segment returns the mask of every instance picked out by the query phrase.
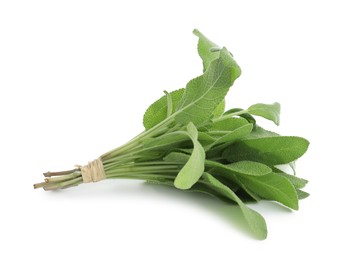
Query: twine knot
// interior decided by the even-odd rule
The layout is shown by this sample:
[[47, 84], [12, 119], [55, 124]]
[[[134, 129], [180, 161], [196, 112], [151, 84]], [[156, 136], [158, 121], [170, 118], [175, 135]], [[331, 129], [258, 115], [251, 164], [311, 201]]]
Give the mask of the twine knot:
[[87, 163], [89, 164], [82, 166], [77, 165], [78, 168], [80, 169], [83, 180], [84, 183], [95, 182], [101, 181], [102, 180], [106, 178], [105, 172], [104, 169], [103, 164], [100, 158], [97, 159]]

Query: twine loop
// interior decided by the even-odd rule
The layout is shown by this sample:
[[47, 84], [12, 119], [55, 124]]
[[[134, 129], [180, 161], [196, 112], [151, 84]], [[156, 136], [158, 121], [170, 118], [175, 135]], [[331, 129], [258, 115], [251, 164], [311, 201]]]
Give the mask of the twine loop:
[[82, 166], [78, 165], [75, 167], [78, 167], [80, 169], [83, 180], [84, 183], [95, 182], [97, 182], [102, 180], [106, 178], [105, 172], [104, 169], [103, 164], [100, 158], [97, 159], [87, 163], [89, 164]]

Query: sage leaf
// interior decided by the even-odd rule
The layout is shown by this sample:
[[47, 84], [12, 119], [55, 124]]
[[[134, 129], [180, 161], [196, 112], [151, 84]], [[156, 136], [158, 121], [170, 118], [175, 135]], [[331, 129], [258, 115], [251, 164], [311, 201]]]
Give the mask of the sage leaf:
[[245, 137], [245, 139], [256, 139], [264, 137], [281, 136], [275, 132], [269, 131], [257, 125], [255, 127], [248, 136]]
[[184, 164], [189, 160], [190, 156], [190, 155], [180, 152], [171, 152], [166, 156], [162, 159], [166, 162], [171, 162], [180, 164]]
[[214, 122], [208, 127], [209, 131], [233, 131], [236, 129], [249, 124], [248, 121], [243, 118], [237, 118], [231, 117], [233, 118], [227, 118], [223, 120], [216, 121]]
[[304, 179], [294, 176], [296, 175], [291, 175], [286, 173], [282, 171], [277, 171], [276, 173], [276, 168], [274, 168], [274, 172], [277, 174], [286, 178], [292, 183], [295, 188], [300, 189], [305, 187], [308, 182], [309, 181]]
[[208, 167], [216, 168], [224, 170], [226, 172], [228, 172], [241, 175], [260, 176], [266, 175], [272, 172], [271, 168], [261, 163], [250, 161], [242, 161], [225, 165], [218, 162], [213, 161], [209, 160], [205, 160], [205, 165]]
[[203, 148], [201, 144], [197, 141], [198, 135], [198, 131], [194, 124], [190, 122], [187, 126], [187, 132], [191, 139], [193, 143], [194, 147], [191, 155], [189, 159], [180, 171], [177, 176], [174, 182], [175, 187], [179, 189], [189, 189], [198, 181], [202, 174], [204, 170], [205, 153]]
[[213, 114], [213, 118], [217, 118], [222, 117], [220, 116], [224, 113], [225, 107], [225, 100], [222, 100], [216, 108], [214, 109]]
[[[150, 129], [168, 117], [168, 100], [167, 95], [165, 95], [159, 99], [149, 106], [144, 115], [143, 120], [143, 124], [146, 130]], [[184, 88], [173, 91], [169, 95], [171, 100], [169, 101], [172, 103], [171, 112], [175, 112], [176, 107], [181, 99], [184, 93]]]
[[242, 175], [238, 177], [245, 186], [249, 189], [263, 198], [276, 201], [281, 203], [286, 206], [296, 210], [298, 209], [298, 199], [296, 191], [293, 185], [288, 179], [277, 174], [272, 172], [266, 175], [260, 176], [254, 176]]
[[245, 136], [249, 135], [252, 130], [253, 126], [252, 124], [247, 124], [245, 125], [240, 127], [234, 130], [229, 132], [221, 137], [217, 139], [212, 143], [204, 148], [206, 152], [207, 151], [209, 150], [214, 146], [215, 146], [219, 144], [225, 143], [227, 146], [236, 141], [240, 139], [245, 137]]
[[206, 70], [209, 66], [211, 62], [219, 57], [219, 52], [215, 52], [211, 51], [213, 47], [218, 47], [216, 44], [211, 41], [200, 32], [200, 31], [196, 29], [193, 31], [194, 35], [195, 35], [199, 38], [197, 47], [199, 56], [200, 56], [203, 62], [203, 71], [207, 71]]
[[271, 166], [272, 165], [285, 164], [294, 161], [303, 155], [308, 149], [309, 143], [306, 139], [300, 137], [288, 136], [274, 136], [270, 137], [266, 137], [254, 139], [249, 139], [243, 140], [236, 142], [231, 145], [224, 151], [223, 155], [227, 160], [232, 162], [244, 160], [248, 160], [260, 162]]
[[[250, 123], [251, 123], [255, 126], [256, 125], [256, 121], [254, 117], [248, 113], [240, 113], [238, 116], [245, 119]], [[224, 116], [227, 115], [243, 111], [243, 109], [239, 108], [234, 108], [230, 109], [223, 114]]]
[[306, 192], [299, 189], [296, 189], [297, 195], [297, 196], [299, 200], [304, 199], [308, 197], [309, 197], [310, 194]]
[[266, 104], [260, 103], [253, 105], [248, 108], [248, 112], [254, 115], [260, 116], [272, 121], [277, 125], [279, 125], [280, 121], [280, 104], [277, 102], [276, 102], [272, 104]]
[[204, 74], [190, 81], [187, 85], [183, 96], [178, 106], [174, 115], [175, 121], [185, 125], [191, 121], [197, 126], [206, 121], [210, 118], [214, 110], [224, 98], [230, 87], [234, 82], [236, 78], [240, 75], [240, 69], [236, 63], [231, 57], [226, 49], [220, 51], [220, 57], [212, 62]]

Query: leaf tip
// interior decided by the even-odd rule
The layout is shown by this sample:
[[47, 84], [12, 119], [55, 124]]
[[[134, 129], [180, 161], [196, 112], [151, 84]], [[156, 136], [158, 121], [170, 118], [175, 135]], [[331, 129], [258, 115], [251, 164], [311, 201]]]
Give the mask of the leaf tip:
[[200, 32], [199, 30], [195, 28], [193, 31], [193, 34], [199, 37], [201, 33]]
[[178, 189], [183, 190], [187, 190], [191, 188], [192, 186], [192, 184], [191, 183], [187, 183], [180, 180], [180, 178], [178, 178], [178, 175], [177, 177], [174, 181], [174, 186]]

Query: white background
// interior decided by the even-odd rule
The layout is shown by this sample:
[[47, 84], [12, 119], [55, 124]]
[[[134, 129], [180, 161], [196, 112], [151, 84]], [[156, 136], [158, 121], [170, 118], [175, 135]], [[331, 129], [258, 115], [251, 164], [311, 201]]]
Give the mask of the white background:
[[[287, 259], [296, 258], [343, 259], [343, 180], [343, 101], [344, 19], [341, 1], [148, 1], [0, 1], [0, 156], [1, 160], [0, 219], [0, 259], [238, 259]], [[141, 122], [145, 108], [162, 95], [163, 90], [169, 91], [185, 86], [188, 80], [201, 74], [202, 66], [196, 51], [197, 38], [190, 33], [196, 27], [219, 45], [225, 46], [233, 53], [243, 72], [227, 96], [227, 106], [245, 108], [254, 103], [279, 101], [282, 105], [281, 125], [278, 129], [268, 122], [259, 121], [265, 126], [286, 135], [297, 135], [307, 137], [311, 143], [308, 153], [297, 163], [298, 175], [311, 180], [306, 189], [312, 195], [300, 203], [300, 211], [293, 212], [275, 203], [264, 202], [251, 206], [264, 216], [268, 224], [269, 234], [266, 241], [256, 241], [237, 217], [238, 209], [201, 195], [193, 195], [136, 181], [117, 180], [85, 185], [59, 192], [47, 192], [32, 189], [32, 184], [43, 180], [41, 173], [50, 170], [62, 170], [72, 168], [74, 164], [82, 164], [123, 143], [143, 130]]]

